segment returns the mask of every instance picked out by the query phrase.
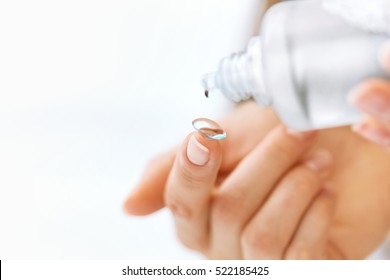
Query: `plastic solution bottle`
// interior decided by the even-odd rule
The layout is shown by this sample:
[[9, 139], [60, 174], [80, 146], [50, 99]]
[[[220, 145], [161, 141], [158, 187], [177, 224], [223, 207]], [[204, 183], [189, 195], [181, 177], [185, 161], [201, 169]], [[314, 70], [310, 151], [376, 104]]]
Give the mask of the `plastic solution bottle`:
[[252, 38], [245, 52], [235, 54], [221, 60], [217, 72], [205, 75], [202, 82], [206, 91], [219, 90], [228, 98], [236, 102], [246, 100], [252, 97], [257, 102], [265, 106], [273, 106], [277, 114], [286, 125], [295, 130], [308, 130], [339, 126], [349, 124], [358, 120], [359, 112], [347, 103], [347, 96], [351, 89], [364, 79], [371, 78], [389, 78], [385, 71], [380, 65], [378, 59], [378, 52], [383, 42], [389, 39], [389, 35], [369, 31], [355, 25], [351, 24], [342, 17], [325, 9], [322, 1], [303, 0], [280, 3], [274, 6], [268, 11], [264, 17], [259, 37]]

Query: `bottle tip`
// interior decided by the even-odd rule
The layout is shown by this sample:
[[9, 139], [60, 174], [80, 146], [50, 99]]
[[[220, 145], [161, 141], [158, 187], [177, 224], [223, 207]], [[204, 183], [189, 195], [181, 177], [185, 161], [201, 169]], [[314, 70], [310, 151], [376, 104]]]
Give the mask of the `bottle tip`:
[[216, 89], [215, 78], [215, 73], [210, 73], [205, 75], [204, 75], [202, 79], [202, 85], [204, 89], [204, 93], [207, 98], [209, 97], [210, 90], [211, 91]]

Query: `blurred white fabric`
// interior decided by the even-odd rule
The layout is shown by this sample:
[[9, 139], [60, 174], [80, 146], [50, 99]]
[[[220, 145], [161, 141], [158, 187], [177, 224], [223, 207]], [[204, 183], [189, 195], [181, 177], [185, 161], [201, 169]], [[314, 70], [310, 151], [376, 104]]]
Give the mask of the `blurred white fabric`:
[[161, 259], [197, 258], [201, 257], [185, 249], [177, 241], [169, 213], [164, 210], [146, 218], [131, 218], [124, 215], [121, 206], [126, 196], [139, 179], [144, 165], [154, 155], [174, 145], [190, 131], [192, 119], [202, 116], [216, 118], [230, 106], [223, 97], [213, 96], [209, 101], [204, 98], [199, 80], [202, 74], [213, 70], [222, 56], [244, 48], [247, 41], [257, 30], [262, 3], [257, 0], [149, 0], [139, 1], [117, 0], [73, 0], [63, 1], [41, 0], [1, 0], [0, 6], [0, 258], [15, 259]]

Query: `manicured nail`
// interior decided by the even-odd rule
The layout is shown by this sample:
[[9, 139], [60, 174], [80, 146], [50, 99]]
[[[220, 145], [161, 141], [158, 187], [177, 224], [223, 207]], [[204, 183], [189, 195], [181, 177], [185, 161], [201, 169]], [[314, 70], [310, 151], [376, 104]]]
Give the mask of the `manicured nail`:
[[209, 154], [209, 150], [204, 146], [200, 143], [198, 141], [194, 135], [192, 135], [188, 142], [187, 149], [187, 156], [190, 162], [196, 165], [200, 166], [204, 166], [209, 160], [210, 155]]
[[388, 71], [390, 70], [390, 41], [384, 43], [380, 49], [379, 54], [379, 60], [382, 65], [383, 68]]
[[363, 122], [356, 124], [352, 127], [352, 130], [358, 133], [367, 139], [373, 142], [386, 148], [390, 148], [390, 132], [387, 132], [382, 129], [375, 126], [369, 123], [370, 122], [363, 121]]
[[354, 92], [351, 93], [349, 100], [352, 104], [356, 106], [364, 112], [372, 116], [384, 121], [390, 121], [390, 96], [384, 93], [380, 92], [367, 92], [362, 89], [357, 88]]
[[305, 163], [305, 166], [314, 171], [320, 171], [324, 170], [328, 167], [329, 167], [332, 162], [332, 155], [326, 150], [319, 150], [315, 152], [314, 152]]
[[316, 133], [315, 131], [306, 131], [300, 132], [302, 131], [297, 131], [287, 128], [286, 131], [288, 134], [298, 139], [299, 140], [303, 140], [301, 141], [307, 140], [313, 138]]

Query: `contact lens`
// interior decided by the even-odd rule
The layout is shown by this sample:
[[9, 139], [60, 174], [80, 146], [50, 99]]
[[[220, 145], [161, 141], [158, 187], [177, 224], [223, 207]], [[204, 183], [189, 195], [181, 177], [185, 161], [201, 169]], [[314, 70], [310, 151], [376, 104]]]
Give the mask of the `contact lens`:
[[192, 125], [197, 132], [198, 132], [207, 138], [211, 140], [221, 140], [226, 138], [226, 134], [224, 130], [219, 126], [219, 124], [212, 120], [205, 118], [199, 118], [192, 121]]

